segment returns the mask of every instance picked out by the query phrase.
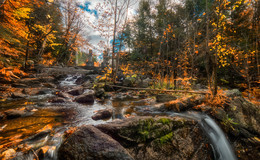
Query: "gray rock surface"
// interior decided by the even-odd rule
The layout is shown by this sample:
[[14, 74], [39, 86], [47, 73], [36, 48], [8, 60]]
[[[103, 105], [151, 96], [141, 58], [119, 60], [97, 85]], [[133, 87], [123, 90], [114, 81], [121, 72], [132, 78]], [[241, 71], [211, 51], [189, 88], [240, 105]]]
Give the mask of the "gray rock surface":
[[123, 147], [125, 147], [134, 158], [136, 160], [145, 160], [158, 159], [162, 160], [181, 159], [202, 159], [206, 157], [213, 160], [211, 148], [206, 147], [208, 143], [202, 132], [196, 122], [179, 118], [172, 118], [160, 117], [156, 118], [148, 117], [137, 117], [124, 120], [116, 121], [111, 123], [98, 125], [97, 128], [103, 132], [109, 135], [119, 142]]
[[73, 159], [82, 160], [133, 160], [132, 156], [116, 141], [109, 136], [103, 133], [98, 129], [92, 126], [82, 126], [71, 135], [70, 135], [68, 139], [64, 141], [58, 151], [58, 159], [61, 160], [75, 160]]
[[160, 94], [156, 95], [156, 102], [160, 102], [159, 103], [163, 102], [167, 102], [172, 100], [176, 100], [177, 98], [176, 97], [169, 94]]
[[107, 119], [112, 117], [112, 109], [106, 109], [102, 110], [97, 111], [97, 113], [92, 116], [92, 119], [95, 120]]
[[75, 98], [75, 101], [79, 103], [93, 103], [94, 101], [94, 91], [91, 90]]

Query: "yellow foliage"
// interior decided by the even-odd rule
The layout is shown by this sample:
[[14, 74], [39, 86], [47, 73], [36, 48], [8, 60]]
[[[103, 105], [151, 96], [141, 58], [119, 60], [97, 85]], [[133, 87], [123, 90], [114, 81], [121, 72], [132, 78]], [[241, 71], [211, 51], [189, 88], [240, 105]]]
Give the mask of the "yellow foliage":
[[29, 15], [32, 10], [31, 8], [18, 8], [14, 14], [15, 17], [20, 20], [21, 19], [29, 19], [30, 18]]

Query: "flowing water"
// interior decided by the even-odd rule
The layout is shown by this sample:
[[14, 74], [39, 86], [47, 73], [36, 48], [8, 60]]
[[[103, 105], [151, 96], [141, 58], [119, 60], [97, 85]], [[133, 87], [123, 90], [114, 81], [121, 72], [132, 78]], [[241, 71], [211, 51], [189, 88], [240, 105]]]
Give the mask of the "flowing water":
[[235, 160], [237, 159], [231, 146], [224, 133], [221, 129], [212, 118], [205, 114], [196, 112], [188, 112], [186, 113], [175, 113], [171, 115], [174, 116], [178, 116], [195, 120], [196, 121], [199, 123], [202, 129], [211, 142], [211, 146], [213, 150], [214, 154], [214, 158], [217, 160]]
[[[35, 154], [37, 149], [41, 148], [45, 155], [44, 159], [57, 159], [57, 149], [60, 145], [62, 141], [62, 136], [66, 130], [83, 125], [89, 125], [87, 124], [95, 125], [110, 122], [116, 119], [121, 119], [128, 116], [163, 115], [172, 115], [172, 113], [164, 113], [153, 110], [148, 106], [156, 103], [151, 99], [142, 100], [141, 98], [118, 100], [109, 99], [103, 102], [94, 102], [94, 104], [84, 105], [72, 101], [60, 104], [49, 103], [48, 100], [55, 95], [51, 93], [39, 96], [32, 96], [26, 99], [18, 100], [11, 99], [0, 103], [0, 111], [4, 111], [8, 109], [16, 109], [31, 108], [34, 114], [28, 116], [12, 119], [0, 121], [0, 153], [8, 148], [12, 148], [16, 150], [16, 155], [17, 159], [21, 158], [25, 159], [32, 160]], [[197, 113], [181, 114], [174, 113], [174, 116], [180, 116], [197, 120], [210, 140], [214, 151], [215, 159], [220, 160], [232, 160], [236, 159], [231, 147], [224, 134], [215, 122], [207, 115]], [[95, 121], [90, 117], [96, 113], [94, 112], [101, 109], [113, 109], [113, 115], [111, 119]], [[74, 86], [76, 81], [79, 76], [68, 76], [65, 80], [61, 81], [59, 87], [69, 87]]]

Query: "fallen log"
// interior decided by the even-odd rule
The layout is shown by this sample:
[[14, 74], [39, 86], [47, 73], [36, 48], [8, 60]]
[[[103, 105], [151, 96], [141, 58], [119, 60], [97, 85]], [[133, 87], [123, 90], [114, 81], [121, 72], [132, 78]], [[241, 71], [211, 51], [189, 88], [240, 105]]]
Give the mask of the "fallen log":
[[167, 92], [183, 93], [187, 93], [200, 94], [205, 94], [203, 95], [207, 94], [211, 94], [209, 92], [203, 91], [193, 91], [177, 90], [168, 90], [158, 89], [142, 88], [135, 88], [122, 86], [112, 85], [108, 85], [108, 86], [121, 88], [125, 89], [134, 90], [143, 90], [152, 91]]

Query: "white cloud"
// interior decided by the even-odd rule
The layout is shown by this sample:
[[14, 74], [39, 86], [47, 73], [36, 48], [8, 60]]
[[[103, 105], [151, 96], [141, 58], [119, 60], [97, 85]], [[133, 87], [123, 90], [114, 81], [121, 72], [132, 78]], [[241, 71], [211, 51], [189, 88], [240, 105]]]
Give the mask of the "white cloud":
[[[89, 21], [93, 24], [97, 24], [97, 20], [98, 20], [96, 16], [95, 16], [93, 12], [92, 14], [86, 11], [83, 13], [86, 19], [85, 23], [86, 23], [84, 31], [87, 35], [84, 35], [89, 38], [90, 38], [89, 43], [100, 50], [103, 50], [103, 48], [100, 48], [97, 44], [102, 40], [106, 40], [102, 37], [101, 37], [99, 32], [94, 30], [94, 29], [90, 27]], [[104, 2], [104, 0], [77, 0], [78, 3], [84, 6], [85, 2], [90, 2], [89, 9], [92, 10], [96, 9], [96, 6], [100, 3]], [[136, 2], [132, 4], [128, 10], [128, 18], [130, 19], [137, 13], [136, 10], [138, 8], [139, 0], [132, 0]], [[101, 51], [93, 50], [95, 52], [99, 52]], [[101, 53], [97, 53], [95, 54], [99, 54]], [[110, 29], [113, 30], [113, 28]], [[107, 23], [109, 23], [108, 21]]]

